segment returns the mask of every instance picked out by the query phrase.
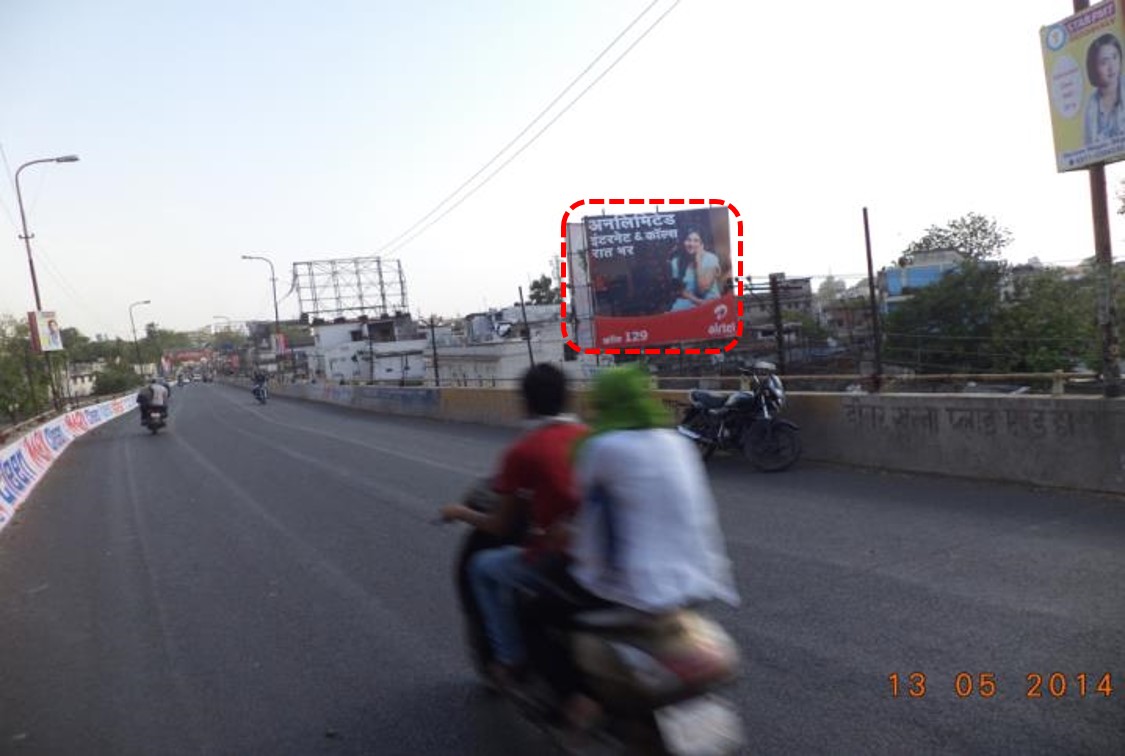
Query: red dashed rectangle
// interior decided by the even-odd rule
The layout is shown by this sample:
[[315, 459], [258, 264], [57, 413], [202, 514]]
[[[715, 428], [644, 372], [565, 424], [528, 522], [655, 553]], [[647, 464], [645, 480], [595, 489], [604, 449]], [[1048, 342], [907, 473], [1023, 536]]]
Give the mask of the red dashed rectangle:
[[[700, 205], [725, 206], [738, 220], [736, 224], [737, 234], [737, 337], [721, 348], [687, 348], [671, 347], [663, 349], [655, 348], [637, 348], [615, 349], [583, 348], [573, 340], [568, 339], [565, 344], [576, 352], [591, 355], [605, 354], [610, 355], [622, 354], [631, 355], [650, 354], [687, 355], [718, 354], [731, 351], [737, 345], [743, 334], [744, 305], [742, 299], [744, 292], [743, 284], [744, 270], [743, 261], [744, 247], [743, 243], [744, 223], [738, 210], [733, 204], [720, 199], [686, 198], [649, 198], [647, 205]], [[566, 285], [567, 227], [572, 212], [585, 205], [644, 205], [647, 200], [639, 198], [594, 198], [578, 200], [571, 204], [568, 211], [563, 213], [561, 225], [561, 250], [560, 276], [563, 281], [560, 288], [561, 297], [566, 297]], [[563, 336], [567, 339], [566, 314], [566, 301], [560, 305], [560, 315], [563, 321], [562, 328]]]

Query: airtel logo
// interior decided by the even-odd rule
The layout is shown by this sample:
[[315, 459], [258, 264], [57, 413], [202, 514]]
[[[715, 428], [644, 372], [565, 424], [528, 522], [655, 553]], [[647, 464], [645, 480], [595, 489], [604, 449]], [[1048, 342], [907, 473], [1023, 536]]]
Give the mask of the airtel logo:
[[723, 320], [727, 315], [730, 309], [724, 304], [720, 304], [715, 307], [713, 312], [715, 319], [719, 321]]

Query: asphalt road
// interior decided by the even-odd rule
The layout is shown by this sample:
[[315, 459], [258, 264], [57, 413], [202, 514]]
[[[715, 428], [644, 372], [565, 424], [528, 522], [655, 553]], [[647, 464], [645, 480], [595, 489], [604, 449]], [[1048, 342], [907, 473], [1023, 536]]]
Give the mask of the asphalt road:
[[[168, 432], [151, 438], [130, 414], [74, 443], [0, 536], [0, 754], [508, 754], [544, 751], [544, 739], [478, 690], [463, 652], [451, 580], [451, 560], [461, 532], [428, 524], [437, 507], [490, 467], [512, 431], [378, 416], [277, 398], [260, 407], [244, 389], [197, 383], [176, 391]], [[806, 464], [779, 475], [757, 474], [733, 457], [709, 464], [744, 605], [713, 610], [746, 652], [746, 675], [731, 694], [743, 714], [752, 754], [905, 753], [1125, 753], [1125, 500], [914, 476], [888, 475]], [[925, 696], [908, 697], [913, 672], [926, 674]], [[970, 674], [973, 694], [960, 698], [955, 687], [959, 672]], [[1041, 698], [1028, 698], [1031, 674], [1042, 674]], [[1107, 698], [1094, 689], [1110, 673], [1113, 693]], [[893, 673], [900, 675], [900, 696], [892, 696]]]

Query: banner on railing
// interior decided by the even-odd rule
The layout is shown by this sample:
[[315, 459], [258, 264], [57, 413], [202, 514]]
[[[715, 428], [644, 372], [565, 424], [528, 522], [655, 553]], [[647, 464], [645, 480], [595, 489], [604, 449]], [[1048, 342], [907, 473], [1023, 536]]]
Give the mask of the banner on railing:
[[73, 440], [108, 421], [128, 412], [135, 406], [130, 398], [122, 397], [68, 412], [29, 432], [14, 442], [0, 449], [0, 531], [9, 523], [16, 510], [28, 496], [50, 467]]

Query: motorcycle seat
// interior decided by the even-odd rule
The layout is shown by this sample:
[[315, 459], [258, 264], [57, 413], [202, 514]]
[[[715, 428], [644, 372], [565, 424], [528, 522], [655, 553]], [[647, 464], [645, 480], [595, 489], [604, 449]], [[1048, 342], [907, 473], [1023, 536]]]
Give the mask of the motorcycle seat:
[[693, 390], [688, 394], [693, 405], [707, 409], [716, 409], [722, 407], [728, 399], [728, 395], [724, 394], [715, 393], [703, 390]]

